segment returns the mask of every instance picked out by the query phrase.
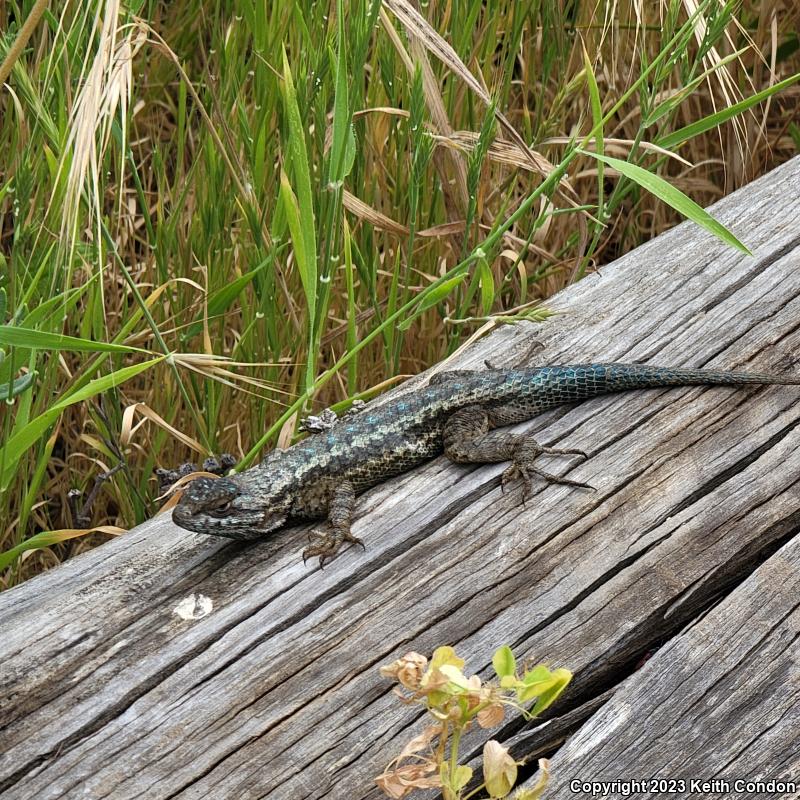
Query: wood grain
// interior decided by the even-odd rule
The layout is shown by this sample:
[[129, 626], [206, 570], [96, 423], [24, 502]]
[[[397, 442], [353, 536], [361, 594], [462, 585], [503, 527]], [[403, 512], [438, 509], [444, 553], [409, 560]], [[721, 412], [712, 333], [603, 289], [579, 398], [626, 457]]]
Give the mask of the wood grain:
[[[513, 721], [494, 734], [531, 754], [554, 753], [554, 786], [566, 798], [565, 779], [595, 773], [623, 779], [666, 773], [683, 759], [700, 778], [750, 763], [800, 773], [791, 731], [797, 709], [797, 534], [800, 529], [800, 405], [797, 386], [720, 389], [687, 388], [612, 396], [550, 412], [527, 424], [544, 443], [585, 449], [591, 457], [567, 473], [598, 488], [596, 493], [544, 485], [523, 508], [517, 492], [500, 493], [501, 465], [466, 468], [438, 459], [359, 498], [354, 532], [368, 549], [351, 548], [322, 571], [300, 560], [307, 527], [283, 531], [264, 544], [239, 544], [181, 530], [160, 517], [0, 596], [0, 796], [16, 798], [378, 798], [372, 780], [419, 727], [418, 713], [397, 703], [376, 667], [411, 649], [427, 653], [440, 644], [454, 644], [473, 671], [486, 671], [494, 648], [508, 642], [519, 657], [570, 667], [577, 676], [555, 711], [564, 723], [544, 746], [545, 731]], [[753, 250], [750, 258], [728, 249], [691, 224], [681, 225], [557, 296], [550, 305], [561, 313], [544, 324], [505, 326], [474, 346], [454, 366], [515, 365], [535, 337], [543, 343], [535, 362], [644, 361], [655, 364], [800, 371], [800, 159], [796, 159], [717, 204], [713, 212]], [[213, 609], [200, 619], [182, 619], [174, 610], [191, 595], [209, 597]], [[465, 754], [478, 751], [486, 734], [475, 730], [465, 742]], [[765, 696], [751, 678], [759, 665], [770, 689]], [[655, 713], [675, 693], [684, 700]], [[555, 462], [546, 467], [564, 471], [570, 462]], [[626, 725], [613, 727], [623, 707]]]
[[[796, 536], [710, 611], [668, 642], [647, 664], [619, 687], [610, 701], [557, 753], [551, 765], [553, 777], [548, 799], [575, 798], [573, 781], [617, 780], [621, 777], [680, 782], [678, 796], [688, 795], [695, 782], [708, 782], [703, 797], [800, 797], [800, 749], [797, 742], [800, 729], [800, 667], [797, 648], [800, 635], [800, 539]], [[762, 790], [737, 785], [737, 781], [767, 783]], [[794, 788], [769, 788], [769, 781], [795, 783]], [[646, 798], [654, 794], [645, 790], [631, 793], [630, 797]]]

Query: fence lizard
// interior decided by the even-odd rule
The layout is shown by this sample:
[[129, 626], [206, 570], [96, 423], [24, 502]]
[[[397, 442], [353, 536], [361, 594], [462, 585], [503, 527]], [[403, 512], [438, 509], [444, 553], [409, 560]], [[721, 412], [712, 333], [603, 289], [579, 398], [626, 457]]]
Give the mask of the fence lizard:
[[173, 511], [173, 522], [192, 531], [238, 539], [258, 539], [294, 519], [328, 518], [328, 530], [312, 532], [315, 542], [304, 550], [303, 559], [318, 555], [321, 563], [335, 555], [343, 542], [362, 543], [349, 531], [356, 495], [390, 477], [406, 471], [442, 452], [455, 463], [512, 462], [502, 475], [503, 486], [513, 479], [523, 480], [523, 499], [528, 495], [534, 475], [551, 482], [591, 489], [587, 484], [550, 474], [533, 465], [538, 455], [569, 455], [587, 458], [581, 450], [543, 447], [529, 435], [494, 429], [524, 421], [549, 408], [613, 392], [687, 385], [800, 384], [800, 377], [608, 363], [501, 370], [441, 372], [435, 375], [427, 386], [338, 422], [328, 429], [307, 438], [284, 451], [272, 451], [260, 465], [233, 476], [216, 479], [200, 477], [188, 484]]

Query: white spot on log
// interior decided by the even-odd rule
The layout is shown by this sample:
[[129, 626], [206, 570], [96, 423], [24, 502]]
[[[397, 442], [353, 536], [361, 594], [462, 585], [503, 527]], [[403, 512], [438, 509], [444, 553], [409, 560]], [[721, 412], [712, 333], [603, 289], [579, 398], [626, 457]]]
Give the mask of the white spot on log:
[[212, 611], [213, 607], [212, 601], [209, 597], [202, 594], [192, 594], [185, 598], [173, 609], [173, 613], [185, 620], [196, 619], [200, 619], [206, 616]]

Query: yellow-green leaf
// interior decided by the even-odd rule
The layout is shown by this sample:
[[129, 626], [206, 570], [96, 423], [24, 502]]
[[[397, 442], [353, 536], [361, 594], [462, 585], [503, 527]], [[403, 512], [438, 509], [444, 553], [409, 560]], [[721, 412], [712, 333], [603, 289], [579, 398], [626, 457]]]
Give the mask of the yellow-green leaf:
[[455, 792], [459, 792], [468, 784], [471, 779], [474, 771], [469, 767], [465, 765], [458, 765], [454, 771], [454, 774], [450, 776], [450, 786]]
[[517, 778], [517, 764], [505, 747], [495, 740], [488, 740], [484, 746], [483, 751], [483, 770], [486, 789], [492, 798], [504, 798], [512, 790]]
[[84, 529], [67, 529], [41, 532], [29, 538], [12, 548], [0, 554], [0, 571], [3, 570], [26, 551], [48, 547], [54, 544], [95, 532], [111, 533], [117, 535], [124, 532], [122, 529], [111, 526], [101, 526], [96, 528]]
[[430, 664], [430, 669], [440, 668], [445, 665], [451, 665], [460, 670], [465, 666], [465, 661], [457, 655], [454, 649], [450, 646], [440, 646], [433, 652]]
[[492, 661], [495, 672], [501, 680], [501, 686], [503, 679], [514, 676], [516, 666], [516, 662], [510, 647], [507, 645], [503, 645], [495, 651]]
[[535, 716], [541, 713], [553, 703], [564, 690], [572, 678], [572, 673], [566, 669], [561, 668], [553, 671], [553, 678], [552, 685], [541, 694], [530, 713]]

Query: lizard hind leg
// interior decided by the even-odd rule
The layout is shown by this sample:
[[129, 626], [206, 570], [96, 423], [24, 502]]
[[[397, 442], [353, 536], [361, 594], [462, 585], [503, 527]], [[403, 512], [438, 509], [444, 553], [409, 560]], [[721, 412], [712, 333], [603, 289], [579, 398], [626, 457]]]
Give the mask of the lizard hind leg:
[[309, 535], [309, 539], [315, 543], [304, 549], [302, 556], [304, 563], [311, 557], [319, 557], [320, 568], [324, 566], [325, 562], [335, 557], [344, 542], [355, 543], [364, 548], [362, 540], [352, 534], [350, 529], [355, 501], [355, 492], [351, 483], [345, 480], [337, 484], [331, 493], [328, 508], [328, 527], [326, 531], [313, 530]]
[[532, 489], [533, 476], [538, 476], [548, 482], [580, 488], [594, 490], [594, 487], [587, 483], [573, 480], [547, 472], [534, 466], [535, 459], [541, 454], [552, 455], [575, 455], [585, 459], [587, 455], [582, 451], [573, 449], [559, 449], [547, 447], [540, 445], [531, 437], [527, 437], [523, 434], [514, 451], [511, 464], [503, 473], [501, 477], [501, 486], [504, 491], [507, 484], [519, 477], [523, 482], [522, 495], [523, 505], [531, 493]]
[[488, 411], [477, 404], [460, 409], [449, 418], [444, 428], [443, 439], [445, 455], [456, 463], [491, 463], [511, 461], [509, 467], [503, 472], [501, 484], [503, 488], [511, 481], [520, 478], [523, 482], [522, 498], [524, 502], [530, 494], [534, 475], [549, 482], [583, 488], [595, 488], [588, 484], [553, 475], [534, 466], [535, 459], [541, 455], [569, 455], [588, 458], [585, 452], [575, 449], [559, 449], [538, 444], [530, 434], [517, 434], [504, 429], [492, 430], [493, 425], [519, 421], [519, 410], [515, 409], [507, 414], [503, 408]]

